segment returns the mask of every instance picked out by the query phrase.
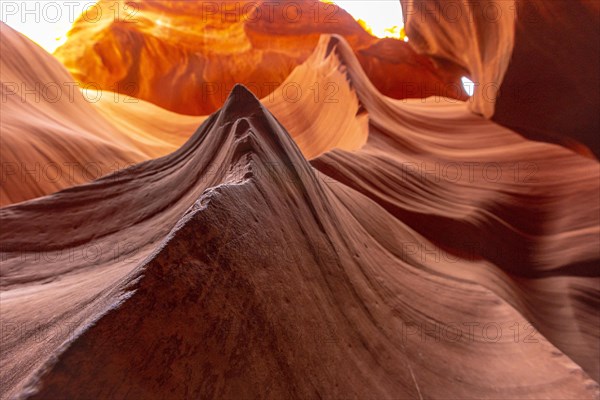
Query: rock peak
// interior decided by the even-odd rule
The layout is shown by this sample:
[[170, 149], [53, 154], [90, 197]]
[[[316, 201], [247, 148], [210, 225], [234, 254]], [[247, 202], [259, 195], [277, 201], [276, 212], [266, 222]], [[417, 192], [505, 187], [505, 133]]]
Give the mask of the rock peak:
[[241, 84], [236, 84], [232, 89], [229, 95], [220, 111], [220, 114], [223, 121], [234, 121], [241, 117], [246, 117], [252, 114], [262, 111], [264, 112], [260, 101], [248, 88]]

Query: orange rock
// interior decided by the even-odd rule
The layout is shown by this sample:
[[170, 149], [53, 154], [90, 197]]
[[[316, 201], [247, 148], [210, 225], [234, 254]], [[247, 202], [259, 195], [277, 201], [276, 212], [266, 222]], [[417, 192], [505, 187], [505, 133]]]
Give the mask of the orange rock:
[[532, 139], [558, 143], [588, 157], [593, 153], [596, 157], [600, 157], [600, 60], [597, 56], [600, 52], [600, 5], [597, 1], [485, 0], [475, 2], [464, 0], [449, 2], [438, 0], [407, 0], [402, 3], [410, 43], [420, 52], [467, 70], [476, 85], [471, 109]]
[[[396, 98], [419, 97], [434, 94], [465, 98], [457, 75], [440, 74], [426, 57], [417, 55], [406, 43], [395, 40], [380, 40], [370, 35], [348, 14], [336, 6], [313, 0], [305, 0], [294, 3], [253, 1], [228, 2], [128, 1], [101, 0], [97, 8], [103, 11], [96, 22], [94, 16], [82, 16], [75, 24], [65, 44], [56, 50], [55, 54], [79, 81], [149, 101], [171, 111], [194, 115], [206, 115], [220, 107], [235, 83], [245, 84], [259, 97], [265, 97], [281, 84], [289, 74], [311, 54], [321, 33], [335, 33], [344, 36], [352, 45], [376, 86], [385, 94]], [[115, 9], [120, 11], [116, 20]]]

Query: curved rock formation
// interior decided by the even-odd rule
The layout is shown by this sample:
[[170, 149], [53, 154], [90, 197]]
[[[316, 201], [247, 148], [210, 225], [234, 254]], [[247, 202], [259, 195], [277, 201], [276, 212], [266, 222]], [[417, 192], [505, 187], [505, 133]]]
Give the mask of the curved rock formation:
[[600, 53], [600, 7], [597, 1], [486, 0], [474, 2], [466, 0], [447, 2], [436, 0], [407, 0], [402, 2], [407, 34], [411, 45], [421, 52], [444, 61], [443, 66], [453, 65], [457, 68], [466, 70], [476, 84], [472, 110], [533, 139], [562, 144], [582, 154], [600, 156], [600, 74], [600, 59], [595, 55]]
[[[144, 161], [94, 181], [0, 209], [0, 283], [2, 350], [0, 361], [0, 397], [5, 398], [284, 398], [597, 399], [600, 395], [599, 271], [600, 249], [600, 166], [598, 161], [555, 144], [533, 141], [470, 110], [471, 104], [444, 97], [398, 101], [382, 95], [363, 68], [363, 55], [341, 35], [322, 35], [305, 61], [290, 71], [284, 83], [260, 100], [242, 85], [235, 86], [221, 109], [207, 117], [185, 117], [146, 102], [118, 104], [107, 100], [56, 109], [48, 103], [29, 105], [45, 122], [53, 112], [80, 136], [116, 138], [118, 149], [130, 148], [149, 158], [144, 148], [178, 149], [162, 157]], [[486, 49], [468, 45], [459, 54], [482, 51], [459, 62], [435, 60], [458, 73], [477, 59], [486, 74]], [[80, 110], [111, 133], [97, 132], [69, 113]], [[380, 40], [376, 52], [393, 61], [394, 43]], [[145, 2], [154, 12], [168, 15], [173, 3]], [[22, 114], [15, 114], [12, 124], [24, 123], [23, 137], [36, 144]], [[50, 150], [57, 148], [62, 132], [52, 130]], [[13, 48], [29, 57], [33, 48], [26, 42]], [[178, 148], [193, 124], [202, 125]], [[35, 67], [21, 79], [38, 80]], [[51, 80], [61, 69], [50, 63]], [[13, 98], [10, 110], [19, 111], [19, 102]], [[385, 66], [373, 63], [370, 72]]]
[[0, 144], [2, 173], [0, 192], [0, 206], [40, 196], [97, 178], [120, 167], [124, 168], [147, 157], [89, 105], [77, 88], [76, 82], [55, 59], [33, 43], [1, 22], [0, 39], [2, 43], [2, 54], [0, 61], [2, 108]]
[[[245, 89], [238, 85], [221, 111], [211, 116], [182, 148], [168, 157], [143, 163], [110, 177], [34, 201], [0, 210], [4, 226], [3, 321], [26, 319], [19, 306], [24, 285], [48, 306], [36, 315], [42, 337], [53, 327], [71, 326], [72, 330], [59, 330], [50, 343], [25, 335], [8, 335], [3, 356], [2, 380], [4, 394], [26, 393], [29, 398], [130, 397], [134, 398], [195, 397], [237, 398], [241, 397], [474, 398], [518, 397], [523, 398], [595, 398], [598, 385], [541, 335], [532, 343], [515, 342], [512, 336], [489, 339], [487, 333], [456, 323], [467, 321], [507, 328], [514, 323], [527, 325], [520, 312], [491, 289], [455, 271], [474, 271], [490, 264], [461, 260], [454, 264], [419, 258], [400, 250], [406, 243], [434, 246], [369, 199], [335, 180], [321, 180], [274, 117]], [[453, 340], [427, 341], [407, 329], [428, 324], [453, 329]], [[21, 260], [31, 252], [46, 254], [41, 264]], [[114, 256], [115, 243], [136, 251]], [[38, 227], [22, 226], [23, 218], [36, 218]], [[89, 248], [97, 249], [97, 258], [90, 263]], [[59, 260], [69, 248], [72, 261]], [[110, 196], [111, 202], [98, 201]]]
[[104, 91], [95, 91], [78, 83], [57, 60], [22, 35], [1, 22], [0, 39], [3, 49], [0, 64], [2, 114], [0, 120], [0, 161], [1, 169], [0, 206], [11, 204], [46, 195], [126, 168], [138, 162], [170, 153], [180, 147], [194, 131], [202, 119], [175, 114], [134, 98]]
[[420, 98], [433, 94], [466, 99], [458, 75], [437, 71], [427, 57], [417, 55], [406, 43], [395, 40], [383, 42], [369, 35], [348, 13], [336, 6], [315, 0], [305, 0], [293, 3], [254, 1], [189, 3], [184, 1], [126, 1], [100, 0], [94, 15], [83, 15], [75, 24], [65, 44], [56, 50], [55, 55], [80, 82], [146, 100], [174, 112], [195, 115], [207, 115], [220, 107], [234, 84], [242, 83], [263, 99], [283, 83], [290, 73], [310, 56], [322, 33], [342, 34], [352, 45], [376, 86], [389, 96]]
[[[347, 44], [334, 39], [339, 56], [346, 65], [362, 105], [369, 111], [370, 127], [368, 144], [356, 152], [333, 151], [313, 161], [313, 165], [328, 175], [368, 196], [412, 228], [456, 256], [490, 261], [507, 273], [504, 299], [515, 305], [544, 335], [598, 379], [600, 349], [597, 338], [599, 318], [592, 305], [598, 297], [598, 270], [596, 266], [600, 256], [600, 169], [597, 161], [584, 158], [558, 146], [529, 141], [510, 131], [469, 112], [467, 104], [448, 101], [392, 101], [379, 96], [361, 71]], [[487, 282], [489, 271], [482, 272], [476, 281]]]
[[[207, 117], [194, 117], [174, 113], [142, 100], [116, 93], [84, 89], [85, 97], [81, 93], [77, 85], [62, 66], [40, 48], [18, 33], [7, 27], [0, 34], [7, 50], [22, 57], [38, 61], [44, 68], [20, 68], [21, 59], [17, 57], [3, 57], [1, 70], [3, 103], [2, 128], [2, 147], [0, 154], [2, 169], [1, 205], [6, 205], [49, 194], [123, 169], [137, 162], [169, 154], [181, 146]], [[285, 125], [290, 127], [291, 133], [307, 158], [313, 158], [333, 148], [352, 150], [358, 149], [366, 142], [368, 118], [365, 112], [360, 112], [357, 97], [348, 82], [343, 68], [334, 54], [329, 55], [326, 46], [321, 46], [300, 66], [295, 68], [282, 84], [262, 100]], [[68, 90], [48, 98], [51, 88], [62, 88]]]
[[553, 2], [534, 1], [528, 2], [520, 0], [516, 2], [516, 13], [523, 18], [516, 18], [513, 52], [497, 98], [493, 120], [537, 140], [544, 140], [565, 145], [582, 154], [600, 158], [600, 77], [600, 57], [594, 56], [600, 53], [600, 3], [595, 1]]

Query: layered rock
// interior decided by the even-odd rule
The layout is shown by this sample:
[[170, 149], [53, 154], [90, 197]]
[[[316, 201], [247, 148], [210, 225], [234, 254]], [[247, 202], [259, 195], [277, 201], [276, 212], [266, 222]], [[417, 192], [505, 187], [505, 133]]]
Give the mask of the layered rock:
[[78, 88], [77, 83], [53, 57], [2, 22], [0, 36], [2, 43], [2, 55], [0, 59], [0, 69], [2, 105], [0, 162], [2, 170], [0, 194], [0, 206], [40, 196], [71, 186], [91, 180], [144, 159], [146, 155], [138, 150], [131, 142], [100, 115], [84, 98]]
[[[33, 398], [112, 397], [153, 398], [238, 397], [483, 398], [594, 398], [598, 393], [597, 384], [539, 333], [535, 342], [517, 342], [511, 334], [491, 339], [486, 332], [461, 323], [494, 324], [502, 329], [528, 324], [519, 311], [499, 294], [503, 275], [491, 265], [462, 259], [455, 262], [428, 260], [401, 250], [408, 244], [435, 246], [365, 196], [313, 170], [283, 127], [245, 88], [236, 87], [221, 111], [211, 116], [181, 149], [170, 156], [140, 164], [116, 175], [31, 202], [1, 209], [2, 222], [11, 234], [3, 233], [3, 321], [39, 322], [37, 335], [6, 335], [2, 373], [3, 393]], [[47, 306], [32, 313], [20, 305], [22, 289], [28, 288], [28, 304], [43, 303]], [[438, 329], [453, 329], [449, 340], [431, 338], [431, 322]], [[480, 284], [475, 271], [485, 266], [494, 278]], [[54, 327], [71, 326], [71, 331], [59, 330], [50, 342], [41, 340]], [[37, 219], [37, 228], [22, 225], [23, 219]], [[46, 255], [37, 265], [30, 257], [32, 252]], [[59, 260], [65, 249], [71, 249], [71, 261]], [[113, 252], [121, 244], [128, 243], [129, 253]], [[83, 249], [98, 249], [93, 262]], [[414, 327], [429, 329], [425, 336], [415, 334]]]
[[597, 56], [600, 52], [600, 7], [596, 1], [561, 1], [487, 0], [475, 2], [467, 1], [407, 0], [402, 2], [407, 34], [411, 39], [410, 43], [420, 52], [442, 60], [441, 66], [467, 70], [476, 85], [472, 110], [533, 139], [559, 143], [587, 156], [599, 157], [600, 103], [600, 60]]
[[95, 14], [82, 15], [69, 34], [67, 41], [54, 54], [81, 83], [98, 85], [102, 89], [126, 94], [148, 101], [174, 112], [196, 115], [206, 115], [218, 109], [235, 83], [242, 83], [263, 99], [284, 82], [293, 69], [307, 59], [316, 45], [321, 34], [334, 33], [344, 36], [352, 45], [376, 86], [385, 94], [402, 98], [420, 98], [433, 94], [466, 98], [459, 81], [459, 76], [437, 70], [427, 57], [417, 55], [406, 43], [395, 40], [382, 41], [370, 35], [345, 11], [334, 5], [311, 0], [290, 3], [256, 1], [228, 2], [152, 1], [98, 1]]
[[[93, 180], [125, 168], [137, 162], [169, 154], [181, 146], [208, 116], [186, 116], [168, 111], [148, 102], [122, 94], [105, 91], [97, 91], [78, 84], [60, 64], [40, 48], [11, 28], [3, 26], [0, 35], [6, 53], [0, 58], [3, 106], [0, 160], [2, 168], [0, 205], [7, 205], [46, 195], [68, 187]], [[366, 142], [368, 117], [364, 112], [360, 112], [357, 97], [347, 80], [346, 75], [335, 54], [330, 54], [325, 46], [321, 46], [300, 66], [296, 67], [280, 86], [262, 100], [289, 129], [306, 157], [313, 158], [333, 148], [352, 150], [359, 148]], [[23, 59], [37, 60], [26, 68], [22, 67]]]
[[[533, 141], [471, 111], [478, 105], [437, 97], [420, 100], [394, 100], [382, 95], [362, 67], [361, 53], [341, 35], [322, 35], [311, 55], [288, 75], [284, 83], [260, 101], [244, 86], [236, 86], [221, 109], [208, 117], [185, 117], [145, 102], [120, 104], [100, 100], [94, 107], [63, 105], [54, 111], [50, 103], [27, 105], [48, 120], [52, 112], [86, 139], [89, 125], [70, 114], [82, 109], [98, 137], [97, 124], [105, 124], [119, 148], [152, 149], [159, 139], [176, 150], [94, 181], [0, 209], [0, 272], [2, 344], [0, 391], [3, 398], [451, 398], [594, 399], [599, 397], [598, 264], [600, 257], [600, 171], [598, 162], [556, 144]], [[511, 70], [486, 69], [488, 37], [499, 33], [488, 26], [477, 45], [435, 60], [459, 73], [477, 59], [483, 72], [508, 76]], [[314, 84], [335, 83], [337, 98], [326, 90], [315, 97]], [[380, 41], [376, 53], [391, 56], [396, 42]], [[11, 121], [23, 124], [22, 137], [35, 140], [21, 113]], [[63, 135], [51, 130], [49, 150], [57, 148]], [[297, 98], [282, 89], [293, 85], [307, 95]], [[30, 43], [13, 48], [32, 58]], [[38, 80], [36, 68], [18, 79]], [[193, 123], [202, 125], [180, 146]], [[438, 37], [451, 28], [432, 26]], [[48, 62], [52, 75], [66, 73]], [[19, 101], [12, 99], [11, 110], [18, 112]], [[158, 13], [161, 3], [148, 4]]]

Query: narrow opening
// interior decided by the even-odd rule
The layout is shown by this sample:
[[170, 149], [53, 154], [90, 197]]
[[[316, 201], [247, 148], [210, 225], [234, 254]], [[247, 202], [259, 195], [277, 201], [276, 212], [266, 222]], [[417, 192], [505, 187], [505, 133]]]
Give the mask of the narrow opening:
[[461, 79], [463, 86], [466, 92], [469, 96], [472, 96], [474, 92], [474, 82], [472, 81], [468, 78], [464, 76]]

